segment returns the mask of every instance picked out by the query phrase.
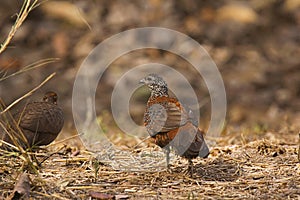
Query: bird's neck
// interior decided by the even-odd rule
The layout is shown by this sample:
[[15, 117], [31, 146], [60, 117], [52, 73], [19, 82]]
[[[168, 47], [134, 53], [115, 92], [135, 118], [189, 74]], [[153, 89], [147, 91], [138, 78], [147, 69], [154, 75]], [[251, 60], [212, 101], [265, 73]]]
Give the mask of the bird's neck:
[[153, 88], [151, 91], [151, 96], [150, 96], [151, 98], [162, 97], [169, 97], [168, 92], [168, 88], [166, 87], [160, 87], [158, 88]]

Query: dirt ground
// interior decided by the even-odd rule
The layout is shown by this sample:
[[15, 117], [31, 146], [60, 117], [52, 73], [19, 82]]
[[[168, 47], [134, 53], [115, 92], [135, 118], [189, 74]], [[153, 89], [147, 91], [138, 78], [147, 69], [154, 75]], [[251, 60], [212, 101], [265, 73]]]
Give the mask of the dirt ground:
[[[6, 50], [0, 56], [0, 100], [8, 105], [39, 84], [51, 73], [56, 72], [55, 77], [26, 100], [38, 99], [45, 91], [54, 90], [59, 94], [59, 104], [65, 111], [65, 127], [54, 143], [35, 153], [21, 153], [0, 151], [0, 199], [10, 198], [21, 176], [25, 171], [30, 178], [30, 199], [300, 199], [300, 179], [298, 154], [300, 121], [300, 0], [261, 1], [257, 0], [245, 1], [189, 1], [179, 0], [117, 1], [72, 0], [74, 1], [50, 1], [44, 2], [32, 11], [19, 29]], [[171, 66], [185, 76], [190, 82], [197, 94], [200, 104], [208, 99], [209, 93], [202, 79], [194, 73], [191, 66], [173, 54], [157, 50], [141, 50], [123, 56], [113, 62], [99, 83], [95, 99], [97, 115], [106, 135], [120, 150], [99, 152], [95, 154], [85, 148], [77, 137], [72, 114], [72, 92], [76, 74], [82, 63], [94, 47], [106, 39], [125, 30], [149, 26], [164, 27], [184, 33], [200, 43], [216, 63], [225, 84], [227, 103], [227, 114], [223, 132], [219, 137], [205, 136], [210, 145], [211, 155], [206, 159], [194, 159], [195, 172], [192, 178], [186, 173], [187, 161], [173, 154], [170, 171], [164, 166], [164, 152], [150, 141], [140, 142], [145, 138], [134, 138], [123, 133], [116, 125], [111, 113], [111, 95], [117, 81], [124, 73], [138, 65], [152, 62], [156, 62]], [[22, 5], [22, 0], [2, 0], [0, 6], [0, 42], [4, 41], [10, 30]], [[130, 114], [135, 122], [141, 126], [145, 106], [149, 93], [141, 90], [134, 94], [130, 102]], [[3, 80], [1, 78], [12, 74], [37, 61], [54, 58], [54, 62]], [[211, 104], [209, 99], [201, 108], [201, 128], [207, 130], [210, 122]], [[176, 76], [169, 84], [176, 85]], [[132, 153], [131, 157], [124, 156], [124, 152]], [[121, 170], [118, 166], [127, 166], [126, 170]]]
[[[41, 161], [52, 153], [56, 153], [41, 164], [36, 175], [32, 172], [20, 157], [10, 155], [2, 156], [0, 161], [1, 171], [1, 196], [5, 198], [11, 194], [18, 176], [23, 171], [30, 172], [31, 194], [32, 199], [88, 199], [92, 197], [96, 199], [298, 199], [300, 195], [300, 178], [299, 174], [298, 145], [282, 140], [274, 140], [262, 139], [242, 145], [218, 145], [211, 149], [211, 155], [206, 159], [194, 159], [194, 173], [192, 178], [187, 172], [187, 161], [172, 154], [171, 167], [168, 171], [164, 165], [159, 169], [146, 169], [147, 163], [130, 170], [120, 170], [112, 167], [111, 162], [105, 162], [100, 156], [96, 157], [90, 152], [77, 150], [67, 146], [51, 147], [52, 151], [42, 151], [36, 154], [37, 160]], [[135, 160], [127, 163], [132, 166], [136, 165], [137, 160], [147, 162], [147, 156], [158, 161], [165, 159], [162, 150], [150, 144], [148, 147], [142, 147], [135, 151]], [[125, 160], [117, 156], [119, 152], [114, 152], [115, 161], [120, 164]], [[155, 152], [162, 154], [157, 158], [152, 158]], [[122, 148], [122, 152], [130, 150]], [[144, 156], [137, 156], [142, 152]]]

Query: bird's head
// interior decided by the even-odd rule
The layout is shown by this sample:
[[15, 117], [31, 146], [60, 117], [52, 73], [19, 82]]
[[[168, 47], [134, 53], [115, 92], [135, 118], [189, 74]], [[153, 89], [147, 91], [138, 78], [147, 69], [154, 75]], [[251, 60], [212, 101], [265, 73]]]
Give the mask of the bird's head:
[[46, 102], [52, 103], [57, 105], [57, 101], [58, 97], [56, 93], [51, 91], [47, 92], [46, 92], [43, 98], [43, 101]]
[[139, 83], [143, 84], [147, 86], [151, 92], [151, 96], [168, 96], [168, 90], [167, 83], [163, 80], [164, 79], [156, 74], [149, 74], [144, 78], [139, 81]]

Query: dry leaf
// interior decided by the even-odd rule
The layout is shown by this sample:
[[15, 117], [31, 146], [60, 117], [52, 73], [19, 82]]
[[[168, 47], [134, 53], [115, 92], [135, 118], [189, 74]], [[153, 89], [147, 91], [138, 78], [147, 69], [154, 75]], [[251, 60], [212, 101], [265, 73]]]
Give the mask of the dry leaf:
[[22, 199], [28, 199], [30, 194], [30, 181], [29, 177], [27, 173], [21, 173], [23, 174], [19, 175], [18, 179], [12, 194], [10, 195], [9, 199], [13, 200]]
[[225, 21], [229, 20], [238, 22], [243, 23], [254, 23], [257, 21], [258, 17], [256, 13], [251, 7], [238, 4], [233, 4], [229, 5], [226, 5], [217, 10], [217, 20], [220, 21]]
[[289, 11], [287, 12], [292, 12], [300, 8], [300, 0], [288, 0], [284, 1], [284, 7], [283, 5], [284, 10]]
[[46, 3], [41, 5], [41, 7], [45, 13], [51, 17], [65, 20], [74, 25], [81, 27], [86, 26], [86, 21], [85, 23], [86, 15], [85, 17], [84, 13], [80, 12], [80, 9], [78, 8], [73, 4], [69, 2], [65, 1], [50, 1]]
[[97, 192], [95, 191], [90, 191], [89, 194], [92, 198], [105, 200], [114, 199], [115, 197], [115, 196], [110, 194]]

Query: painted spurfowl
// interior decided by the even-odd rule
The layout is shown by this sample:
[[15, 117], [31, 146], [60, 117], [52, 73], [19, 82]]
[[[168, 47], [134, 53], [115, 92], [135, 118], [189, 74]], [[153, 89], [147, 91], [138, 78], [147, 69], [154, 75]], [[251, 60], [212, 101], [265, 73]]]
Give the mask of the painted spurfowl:
[[[14, 120], [9, 123], [9, 128], [6, 130], [10, 131], [18, 143], [23, 147], [30, 147], [35, 146], [46, 145], [50, 143], [57, 137], [59, 133], [62, 129], [64, 122], [64, 117], [62, 109], [57, 105], [57, 94], [54, 92], [47, 92], [44, 96], [42, 101], [37, 101], [26, 104], [24, 108], [15, 114], [13, 116]], [[7, 134], [3, 134], [3, 140], [9, 143], [13, 144], [11, 137]]]
[[169, 169], [169, 159], [170, 147], [172, 147], [178, 155], [188, 159], [189, 163], [188, 171], [193, 175], [193, 162], [191, 160], [199, 156], [205, 159], [209, 154], [209, 149], [205, 142], [202, 131], [198, 127], [197, 121], [193, 115], [192, 111], [186, 107], [185, 107], [175, 98], [169, 97], [167, 84], [161, 77], [156, 74], [150, 74], [140, 81], [140, 83], [145, 84], [149, 89], [151, 93], [150, 97], [148, 100], [144, 116], [144, 124], [148, 132], [158, 146], [166, 150], [166, 155], [167, 165]]

